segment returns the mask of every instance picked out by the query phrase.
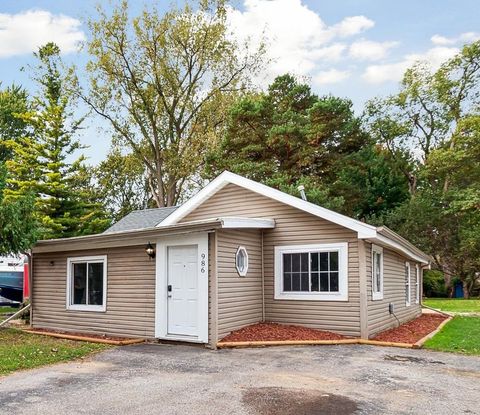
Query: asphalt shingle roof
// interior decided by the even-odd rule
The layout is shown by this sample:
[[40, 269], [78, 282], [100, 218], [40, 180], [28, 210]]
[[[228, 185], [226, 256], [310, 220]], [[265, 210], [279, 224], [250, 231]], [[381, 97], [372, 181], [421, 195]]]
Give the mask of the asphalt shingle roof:
[[153, 228], [161, 222], [178, 208], [176, 207], [169, 207], [149, 209], [133, 211], [128, 214], [105, 231], [103, 233], [122, 232], [120, 231], [135, 230]]

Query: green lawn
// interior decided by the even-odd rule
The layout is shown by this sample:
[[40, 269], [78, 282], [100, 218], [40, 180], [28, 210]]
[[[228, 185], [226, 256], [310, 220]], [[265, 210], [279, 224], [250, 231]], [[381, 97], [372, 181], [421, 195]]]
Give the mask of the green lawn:
[[20, 310], [19, 308], [10, 307], [6, 306], [1, 306], [0, 309], [0, 315], [7, 314], [15, 313], [16, 312]]
[[53, 363], [75, 359], [110, 347], [108, 345], [60, 339], [27, 333], [14, 329], [0, 329], [0, 375], [4, 375], [17, 370], [31, 368]]
[[433, 298], [428, 299], [424, 299], [423, 303], [428, 306], [437, 309], [448, 312], [480, 312], [480, 298], [470, 299], [455, 299]]
[[442, 330], [424, 344], [425, 348], [439, 351], [463, 353], [470, 355], [480, 355], [480, 317], [476, 317], [456, 316], [442, 328]]

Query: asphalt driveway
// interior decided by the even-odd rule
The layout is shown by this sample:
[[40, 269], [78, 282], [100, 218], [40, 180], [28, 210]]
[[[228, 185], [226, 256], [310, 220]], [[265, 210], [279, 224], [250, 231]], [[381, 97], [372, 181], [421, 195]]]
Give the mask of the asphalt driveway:
[[323, 414], [480, 414], [480, 358], [424, 351], [366, 346], [291, 347], [213, 351], [191, 346], [144, 344], [110, 350], [83, 361], [57, 365], [18, 373], [0, 379], [0, 414], [103, 414], [243, 414], [262, 415], [275, 414], [292, 415]]

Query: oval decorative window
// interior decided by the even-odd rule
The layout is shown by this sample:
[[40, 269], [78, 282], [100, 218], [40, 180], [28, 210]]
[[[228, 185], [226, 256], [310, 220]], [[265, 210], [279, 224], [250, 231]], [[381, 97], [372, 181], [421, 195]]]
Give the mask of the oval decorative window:
[[236, 269], [239, 275], [243, 277], [247, 275], [248, 267], [248, 254], [246, 248], [242, 246], [241, 246], [237, 248], [236, 257]]

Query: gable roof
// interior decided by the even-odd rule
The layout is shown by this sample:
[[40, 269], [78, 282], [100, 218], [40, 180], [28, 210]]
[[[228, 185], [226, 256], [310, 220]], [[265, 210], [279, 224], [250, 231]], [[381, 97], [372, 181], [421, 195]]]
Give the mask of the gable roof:
[[225, 171], [194, 196], [181, 206], [158, 226], [171, 225], [177, 223], [186, 216], [228, 184], [234, 184], [254, 192], [309, 213], [326, 220], [357, 232], [364, 237], [374, 236], [376, 228], [365, 223], [346, 216], [291, 195], [265, 185], [243, 177], [233, 173]]
[[379, 228], [346, 216], [270, 187], [227, 171], [221, 174], [156, 226], [159, 227], [175, 225], [211, 197], [219, 191], [229, 184], [233, 184], [308, 213], [358, 233], [358, 238], [381, 244], [389, 247], [396, 251], [404, 254], [410, 258], [427, 265], [431, 259], [425, 254], [406, 240], [384, 226]]
[[130, 230], [139, 230], [143, 229], [154, 228], [179, 207], [176, 206], [174, 207], [168, 207], [148, 209], [132, 211], [109, 228], [102, 233], [120, 232]]

